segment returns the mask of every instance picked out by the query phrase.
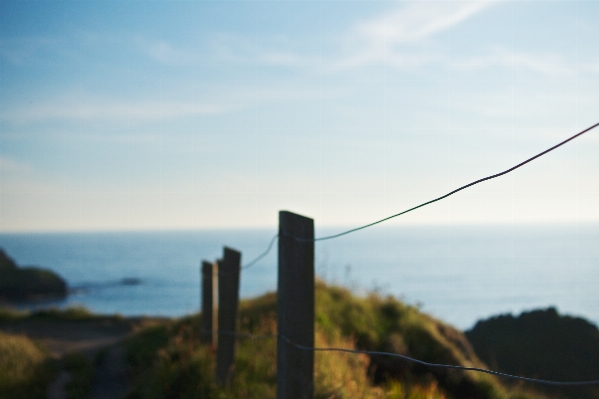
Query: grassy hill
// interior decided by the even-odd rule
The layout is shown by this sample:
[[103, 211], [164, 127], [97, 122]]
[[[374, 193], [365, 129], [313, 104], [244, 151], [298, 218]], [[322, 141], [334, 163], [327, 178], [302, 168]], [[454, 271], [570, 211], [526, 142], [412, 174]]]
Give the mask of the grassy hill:
[[[214, 352], [199, 343], [199, 315], [171, 322], [157, 324], [140, 332], [129, 341], [129, 361], [133, 369], [136, 386], [129, 399], [190, 398], [274, 398], [276, 394], [276, 338], [238, 338], [234, 380], [229, 388], [221, 389], [213, 383]], [[316, 346], [385, 351], [408, 355], [428, 362], [487, 367], [479, 359], [463, 333], [391, 297], [381, 297], [373, 294], [365, 298], [356, 297], [347, 290], [318, 283], [316, 290]], [[315, 384], [316, 398], [376, 398], [419, 399], [431, 398], [490, 399], [543, 398], [550, 397], [517, 388], [509, 388], [491, 375], [453, 370], [432, 369], [388, 357], [375, 357], [337, 352], [315, 352]], [[240, 305], [239, 331], [259, 335], [276, 334], [276, 295], [272, 293], [254, 299], [242, 301]]]

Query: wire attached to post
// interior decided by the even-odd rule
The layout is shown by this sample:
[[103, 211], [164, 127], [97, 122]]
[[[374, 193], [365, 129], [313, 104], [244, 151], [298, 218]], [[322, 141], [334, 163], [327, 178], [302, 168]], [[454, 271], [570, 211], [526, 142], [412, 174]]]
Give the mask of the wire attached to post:
[[275, 242], [279, 236], [279, 234], [276, 234], [271, 240], [267, 248], [264, 252], [254, 259], [241, 267], [242, 271], [254, 265], [255, 264], [267, 255], [271, 250]]

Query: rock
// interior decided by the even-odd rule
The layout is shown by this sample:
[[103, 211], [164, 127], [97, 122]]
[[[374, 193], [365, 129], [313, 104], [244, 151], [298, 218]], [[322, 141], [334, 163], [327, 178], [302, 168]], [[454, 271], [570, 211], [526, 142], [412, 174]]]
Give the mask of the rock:
[[67, 295], [68, 289], [66, 281], [55, 273], [46, 269], [35, 267], [25, 267], [19, 268], [13, 260], [0, 248], [0, 302], [32, 301], [59, 298], [63, 298]]
[[[480, 321], [470, 330], [465, 332], [478, 356], [495, 370], [517, 375], [558, 381], [599, 380], [599, 331], [596, 326], [582, 318], [560, 315], [554, 307], [550, 308], [526, 312], [516, 317], [512, 315], [501, 315]], [[560, 391], [563, 396], [571, 398], [599, 398], [599, 385], [583, 387], [565, 388], [551, 387], [550, 392]]]
[[132, 277], [127, 277], [120, 280], [121, 284], [122, 285], [139, 285], [142, 283], [141, 279]]

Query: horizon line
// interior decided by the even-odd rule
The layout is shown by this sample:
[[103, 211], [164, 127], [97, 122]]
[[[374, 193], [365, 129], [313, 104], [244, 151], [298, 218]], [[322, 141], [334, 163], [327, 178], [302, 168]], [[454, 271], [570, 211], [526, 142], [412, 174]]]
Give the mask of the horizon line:
[[[274, 225], [272, 226], [236, 226], [220, 227], [216, 226], [202, 227], [175, 227], [125, 228], [71, 229], [50, 229], [28, 230], [0, 230], [0, 235], [53, 234], [85, 234], [104, 233], [108, 234], [115, 233], [164, 233], [212, 231], [275, 230], [279, 227]], [[584, 221], [526, 221], [520, 222], [516, 221], [502, 222], [493, 221], [491, 222], [449, 222], [431, 223], [427, 222], [421, 223], [389, 224], [378, 226], [385, 229], [392, 228], [445, 227], [445, 226], [456, 227], [470, 227], [485, 226], [489, 227], [520, 226], [545, 226], [552, 225], [556, 226], [591, 225], [599, 225], [599, 220], [586, 220]], [[326, 225], [315, 226], [315, 230], [344, 229], [353, 227], [345, 224], [330, 224]]]

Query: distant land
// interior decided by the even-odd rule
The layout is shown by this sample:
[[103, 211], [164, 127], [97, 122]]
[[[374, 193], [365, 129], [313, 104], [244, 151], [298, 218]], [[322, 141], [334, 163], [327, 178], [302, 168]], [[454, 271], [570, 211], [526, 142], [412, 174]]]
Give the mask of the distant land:
[[[557, 381], [599, 381], [599, 330], [596, 325], [582, 318], [559, 314], [555, 308], [551, 307], [522, 313], [518, 316], [507, 314], [492, 317], [478, 322], [472, 329], [464, 332], [479, 358], [495, 370], [511, 374], [529, 376], [542, 379]], [[582, 399], [599, 398], [599, 384], [576, 387], [537, 386], [536, 388], [549, 393], [560, 392], [563, 397]]]
[[66, 297], [68, 291], [68, 287], [66, 281], [56, 273], [46, 269], [34, 266], [20, 267], [0, 247], [0, 303], [5, 302], [5, 303], [46, 300]]

